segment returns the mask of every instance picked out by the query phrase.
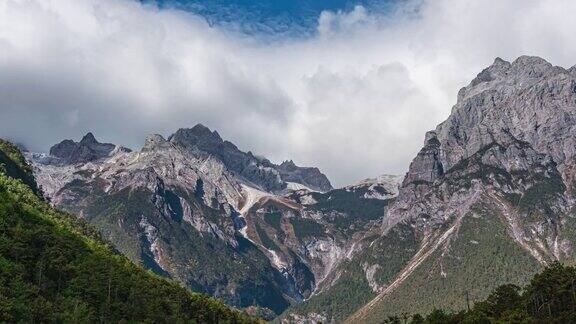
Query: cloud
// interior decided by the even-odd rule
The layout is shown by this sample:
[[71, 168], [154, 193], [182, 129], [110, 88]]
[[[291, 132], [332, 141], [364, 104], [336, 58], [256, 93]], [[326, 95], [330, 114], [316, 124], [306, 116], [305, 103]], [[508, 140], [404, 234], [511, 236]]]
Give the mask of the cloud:
[[357, 4], [352, 11], [348, 12], [337, 11], [339, 12], [325, 11], [321, 12], [319, 17], [317, 30], [320, 37], [326, 37], [335, 35], [343, 32], [347, 32], [354, 29], [365, 27], [366, 25], [374, 23], [374, 20], [368, 14], [366, 10], [363, 6]]
[[0, 3], [0, 135], [24, 142], [35, 150], [45, 150], [52, 144], [64, 138], [77, 138], [91, 130], [101, 139], [139, 149], [146, 134], [156, 132], [169, 134], [178, 128], [201, 123], [217, 130], [240, 147], [279, 161], [290, 158], [301, 164], [319, 166], [338, 185], [385, 173], [403, 173], [422, 143], [424, 133], [448, 116], [458, 91], [497, 56], [509, 59], [525, 54], [542, 56], [557, 65], [570, 66], [576, 63], [576, 47], [572, 35], [576, 22], [566, 17], [567, 13], [576, 11], [576, 3], [568, 0], [488, 1], [442, 0], [406, 1], [389, 14], [374, 14], [359, 5], [348, 12], [323, 12], [318, 18], [318, 31], [314, 37], [261, 42], [257, 37], [210, 26], [200, 17], [177, 10], [162, 9], [128, 0], [5, 0]]

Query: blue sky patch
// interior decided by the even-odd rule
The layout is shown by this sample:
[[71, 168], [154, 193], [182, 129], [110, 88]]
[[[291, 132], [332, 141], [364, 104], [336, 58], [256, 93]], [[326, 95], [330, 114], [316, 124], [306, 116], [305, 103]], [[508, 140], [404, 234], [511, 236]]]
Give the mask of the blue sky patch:
[[384, 13], [390, 9], [401, 0], [214, 0], [210, 1], [192, 0], [140, 0], [145, 3], [155, 3], [161, 8], [176, 8], [197, 14], [205, 18], [210, 25], [221, 26], [247, 34], [259, 34], [267, 36], [292, 37], [307, 37], [315, 34], [318, 22], [318, 18], [322, 11], [350, 11], [357, 5], [362, 5], [370, 12]]

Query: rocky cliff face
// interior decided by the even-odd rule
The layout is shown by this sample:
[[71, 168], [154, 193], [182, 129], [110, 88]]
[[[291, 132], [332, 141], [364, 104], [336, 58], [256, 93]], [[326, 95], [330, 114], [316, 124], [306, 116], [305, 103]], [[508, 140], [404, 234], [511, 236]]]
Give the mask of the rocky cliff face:
[[313, 190], [322, 191], [329, 191], [332, 187], [327, 177], [316, 168], [305, 168], [297, 166], [292, 162], [286, 162], [280, 165], [276, 165], [266, 159], [256, 157], [250, 152], [246, 153], [241, 151], [232, 143], [228, 141], [224, 141], [216, 131], [211, 131], [205, 126], [199, 124], [189, 129], [181, 129], [169, 137], [169, 141], [192, 152], [205, 152], [221, 160], [229, 170], [253, 185], [265, 191], [280, 192], [288, 188], [288, 182], [295, 182], [306, 186]]
[[310, 189], [318, 191], [325, 192], [333, 189], [327, 177], [323, 174], [322, 174], [318, 168], [310, 167], [299, 167], [292, 160], [286, 161], [275, 167], [279, 172], [283, 180], [290, 183], [295, 183], [302, 184]]

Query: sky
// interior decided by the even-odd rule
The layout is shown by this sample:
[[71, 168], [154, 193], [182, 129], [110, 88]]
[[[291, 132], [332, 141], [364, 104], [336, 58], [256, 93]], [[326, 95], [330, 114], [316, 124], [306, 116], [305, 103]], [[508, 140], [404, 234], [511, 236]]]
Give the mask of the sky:
[[0, 0], [0, 136], [22, 143], [33, 151], [47, 151], [50, 146], [66, 138], [79, 140], [89, 130], [100, 140], [139, 149], [147, 134], [158, 133], [167, 136], [179, 128], [201, 123], [215, 130], [242, 149], [266, 157], [275, 162], [291, 159], [300, 165], [319, 167], [337, 187], [382, 174], [403, 174], [422, 145], [426, 131], [434, 128], [449, 115], [458, 91], [498, 57], [511, 61], [521, 55], [538, 55], [557, 65], [568, 67], [576, 64], [575, 20], [570, 15], [576, 11], [576, 0], [404, 0], [400, 1], [298, 0], [188, 0]]

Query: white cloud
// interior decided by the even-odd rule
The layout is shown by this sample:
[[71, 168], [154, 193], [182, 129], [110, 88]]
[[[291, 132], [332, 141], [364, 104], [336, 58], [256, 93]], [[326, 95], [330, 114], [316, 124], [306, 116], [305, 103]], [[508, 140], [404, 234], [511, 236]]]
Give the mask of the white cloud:
[[127, 0], [1, 0], [0, 5], [0, 135], [23, 141], [35, 149], [44, 149], [61, 138], [78, 137], [90, 129], [101, 139], [138, 148], [147, 132], [167, 133], [200, 122], [217, 130], [240, 147], [279, 160], [292, 157], [298, 163], [319, 166], [339, 185], [378, 174], [403, 172], [422, 143], [424, 132], [443, 120], [449, 113], [459, 87], [463, 86], [497, 56], [509, 59], [525, 54], [542, 56], [555, 64], [570, 66], [576, 63], [576, 45], [572, 36], [576, 22], [566, 15], [576, 11], [576, 2], [565, 0], [492, 1], [438, 0], [408, 2], [396, 12], [385, 16], [374, 15], [359, 6], [348, 12], [323, 12], [319, 18], [318, 34], [314, 38], [262, 43], [255, 39], [208, 26], [203, 19], [182, 12], [158, 9]]
[[328, 11], [323, 11], [319, 16], [317, 29], [320, 37], [327, 37], [350, 31], [358, 28], [362, 28], [375, 22], [368, 14], [364, 6], [356, 5], [352, 11], [348, 12], [344, 12], [340, 11], [336, 12]]

